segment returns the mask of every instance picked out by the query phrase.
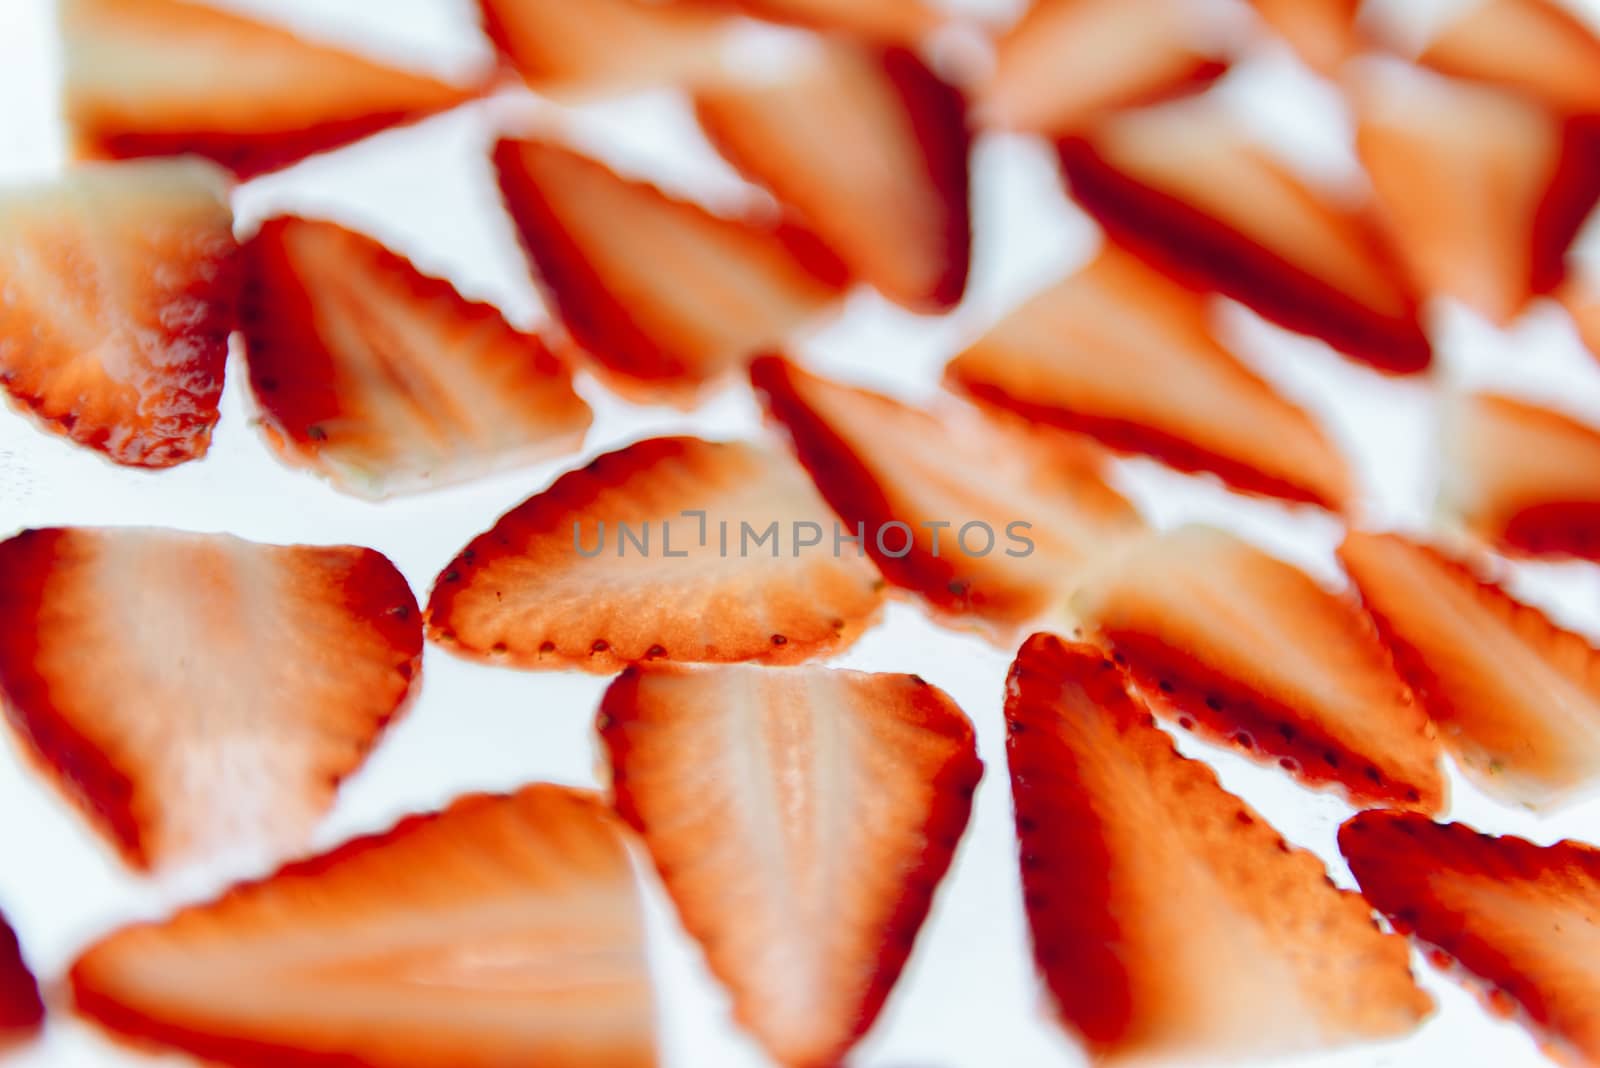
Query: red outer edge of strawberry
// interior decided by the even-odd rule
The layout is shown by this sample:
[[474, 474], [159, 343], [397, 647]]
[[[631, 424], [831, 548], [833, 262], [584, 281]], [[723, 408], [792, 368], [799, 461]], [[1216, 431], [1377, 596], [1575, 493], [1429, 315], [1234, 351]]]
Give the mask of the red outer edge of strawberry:
[[25, 1040], [37, 1032], [45, 1016], [45, 1009], [36, 980], [27, 966], [18, 938], [4, 916], [0, 916], [0, 1055], [10, 1044]]
[[1600, 116], [1569, 117], [1562, 125], [1561, 148], [1557, 170], [1535, 216], [1532, 235], [1532, 291], [1537, 294], [1547, 294], [1559, 288], [1567, 276], [1566, 259], [1568, 251], [1600, 198]]
[[1569, 557], [1600, 562], [1600, 501], [1587, 502], [1550, 502], [1527, 506], [1514, 513], [1506, 520], [1497, 540], [1513, 553], [1537, 557]]

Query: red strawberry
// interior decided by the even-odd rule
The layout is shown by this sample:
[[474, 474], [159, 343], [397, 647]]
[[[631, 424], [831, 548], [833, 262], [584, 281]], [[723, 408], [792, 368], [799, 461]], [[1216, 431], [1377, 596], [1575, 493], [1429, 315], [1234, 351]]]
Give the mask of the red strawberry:
[[1188, 526], [1141, 542], [1081, 588], [1074, 604], [1088, 626], [1125, 661], [1134, 680], [1156, 709], [1214, 741], [1227, 742], [1262, 761], [1274, 761], [1309, 786], [1336, 785], [1355, 803], [1439, 811], [1446, 787], [1438, 764], [1438, 744], [1427, 718], [1395, 671], [1390, 656], [1357, 605], [1324, 589], [1305, 573], [1225, 532]]
[[794, 662], [848, 645], [874, 619], [880, 605], [882, 580], [852, 545], [835, 552], [836, 519], [791, 460], [756, 446], [679, 437], [644, 440], [589, 462], [502, 517], [491, 530], [477, 538], [440, 574], [428, 608], [430, 637], [459, 653], [528, 668], [573, 668], [605, 673], [643, 660]]
[[1311, 417], [1284, 399], [1213, 338], [1208, 299], [1174, 283], [1116, 247], [1108, 246], [1097, 259], [1073, 276], [1038, 294], [950, 364], [946, 378], [977, 399], [1043, 423], [1092, 435], [1113, 448], [1152, 455], [1183, 471], [1214, 471], [1234, 488], [1341, 509], [1353, 491], [1348, 466]]
[[276, 844], [298, 845], [331, 803], [339, 781], [358, 767], [406, 696], [419, 665], [422, 641], [416, 604], [403, 578], [383, 556], [367, 548], [268, 547], [226, 536], [132, 529], [51, 529], [28, 531], [0, 544], [0, 700], [29, 752], [133, 866], [142, 867], [269, 838]]
[[1024, 894], [1038, 965], [1063, 1020], [1083, 1039], [1096, 1063], [1176, 1059], [1228, 1063], [1410, 1032], [1431, 1010], [1431, 1000], [1414, 984], [1404, 941], [1376, 930], [1367, 905], [1355, 894], [1335, 889], [1318, 857], [1289, 845], [1261, 816], [1223, 788], [1208, 765], [1182, 757], [1144, 708], [1128, 696], [1118, 666], [1095, 649], [1039, 633], [1025, 642], [1009, 675], [1005, 712]]
[[245, 285], [241, 316], [252, 385], [269, 439], [288, 462], [324, 473], [341, 489], [372, 498], [456, 482], [577, 449], [591, 420], [589, 409], [572, 390], [570, 373], [538, 339], [512, 329], [494, 307], [465, 300], [446, 282], [422, 275], [403, 259], [364, 236], [325, 222], [280, 217], [267, 222], [245, 248]]
[[898, 977], [963, 831], [981, 773], [972, 727], [951, 699], [916, 676], [739, 666], [713, 669], [650, 666], [631, 669], [610, 686], [598, 722], [612, 767], [616, 808], [641, 834], [687, 929], [704, 946], [712, 971], [731, 989], [735, 1014], [777, 1061], [792, 1068], [831, 1068], [871, 1026]]
[[619, 824], [591, 793], [539, 784], [509, 796], [471, 796], [437, 814], [410, 817], [386, 833], [357, 840], [157, 923], [123, 929], [88, 950], [71, 970], [70, 981], [80, 1012], [122, 1036], [176, 1047], [209, 1061], [244, 1068], [487, 1068], [532, 1064], [546, 1068], [647, 1068], [655, 1063], [651, 994], [639, 900]]
[[792, 73], [770, 84], [710, 91], [697, 97], [698, 116], [711, 139], [738, 168], [794, 209], [855, 274], [897, 302], [918, 311], [944, 311], [960, 301], [967, 281], [971, 243], [968, 160], [970, 148], [962, 94], [937, 78], [912, 52], [899, 48], [868, 50], [843, 42], [822, 45]]
[[455, 106], [470, 97], [473, 91], [388, 67], [331, 47], [303, 40], [287, 30], [185, 0], [62, 0], [61, 17], [65, 71], [65, 111], [76, 152], [82, 158], [121, 158], [194, 154], [209, 158], [246, 177], [284, 167], [314, 153], [342, 146], [388, 127]]
[[1459, 14], [1440, 31], [1421, 54], [1421, 62], [1444, 73], [1488, 82], [1523, 92], [1562, 113], [1600, 113], [1600, 39], [1580, 18], [1553, 0], [1484, 0], [1463, 6]]
[[1244, 303], [1283, 327], [1318, 337], [1348, 355], [1389, 373], [1414, 373], [1428, 367], [1432, 352], [1417, 319], [1417, 303], [1407, 279], [1368, 218], [1313, 191], [1271, 158], [1216, 107], [1202, 102], [1166, 105], [1114, 117], [1060, 143], [1061, 162], [1075, 198], [1117, 242], [1196, 289], [1213, 289]]
[[36, 982], [23, 956], [16, 935], [4, 917], [0, 914], [0, 1053], [13, 1044], [27, 1040], [37, 1033], [45, 1017], [45, 1008]]
[[159, 161], [79, 168], [53, 184], [0, 195], [0, 387], [47, 428], [127, 466], [165, 468], [204, 456], [217, 418], [230, 333], [235, 323], [236, 253], [226, 177], [199, 161]]
[[919, 596], [930, 609], [953, 622], [978, 623], [1002, 637], [1061, 604], [1091, 559], [1143, 527], [1134, 508], [1104, 482], [1100, 455], [1091, 446], [1052, 431], [1033, 432], [958, 409], [941, 414], [915, 409], [888, 397], [824, 380], [777, 357], [763, 357], [752, 366], [752, 378], [770, 417], [788, 433], [794, 450], [850, 533], [861, 532], [866, 549], [889, 581]]
[[1600, 926], [1600, 849], [1567, 840], [1545, 848], [1518, 838], [1485, 836], [1462, 824], [1437, 824], [1416, 815], [1365, 811], [1342, 826], [1338, 842], [1368, 901], [1391, 918], [1397, 928], [1433, 950], [1433, 960], [1477, 989], [1492, 1012], [1516, 1017], [1538, 1035], [1553, 1058], [1572, 1065], [1600, 1064], [1600, 1016], [1593, 1007], [1600, 998], [1600, 977], [1595, 970], [1595, 932]]
[[680, 400], [792, 334], [834, 302], [846, 283], [841, 266], [808, 235], [786, 224], [715, 216], [697, 205], [669, 198], [654, 186], [623, 179], [599, 163], [548, 143], [501, 141], [493, 153], [502, 191], [526, 250], [567, 330], [620, 391], [638, 398]]
[[1362, 0], [1251, 0], [1251, 4], [1263, 20], [1289, 43], [1312, 69], [1326, 75], [1333, 75], [1347, 59], [1359, 52], [1364, 42], [1357, 26], [1357, 18]]
[[940, 25], [941, 15], [923, 0], [730, 0], [733, 5], [757, 17], [827, 30], [839, 30], [886, 43], [915, 45]]

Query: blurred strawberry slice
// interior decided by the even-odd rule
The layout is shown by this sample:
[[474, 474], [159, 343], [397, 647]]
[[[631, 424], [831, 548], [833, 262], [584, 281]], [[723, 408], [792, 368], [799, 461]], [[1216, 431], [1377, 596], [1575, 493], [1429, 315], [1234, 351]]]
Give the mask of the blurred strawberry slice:
[[1362, 0], [1250, 0], [1252, 6], [1269, 27], [1284, 38], [1313, 70], [1325, 75], [1334, 75], [1345, 61], [1359, 52], [1364, 41], [1356, 23]]
[[45, 1010], [37, 983], [24, 958], [16, 934], [4, 916], [0, 914], [0, 1057], [7, 1048], [26, 1041], [38, 1033], [44, 1020]]
[[1554, 0], [1483, 0], [1461, 6], [1458, 14], [1439, 30], [1421, 53], [1420, 62], [1444, 73], [1495, 84], [1524, 93], [1563, 114], [1600, 114], [1600, 37], [1579, 17]]
[[827, 30], [837, 30], [889, 44], [915, 45], [940, 25], [943, 16], [924, 0], [730, 0], [735, 6], [756, 17]]
[[1581, 339], [1596, 358], [1600, 360], [1600, 273], [1591, 267], [1586, 269], [1580, 268], [1574, 271], [1557, 294], [1574, 319]]

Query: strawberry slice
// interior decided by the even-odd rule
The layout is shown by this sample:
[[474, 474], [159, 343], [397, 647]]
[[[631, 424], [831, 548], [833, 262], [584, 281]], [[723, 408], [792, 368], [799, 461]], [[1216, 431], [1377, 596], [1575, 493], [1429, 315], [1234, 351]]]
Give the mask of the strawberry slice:
[[0, 194], [0, 388], [44, 427], [130, 467], [165, 468], [204, 456], [216, 421], [236, 300], [236, 254], [226, 177], [200, 161], [162, 161], [83, 167], [50, 184]]
[[1285, 328], [1318, 337], [1349, 356], [1388, 373], [1415, 373], [1429, 366], [1432, 351], [1417, 319], [1417, 303], [1406, 277], [1368, 218], [1324, 197], [1293, 177], [1218, 109], [1202, 102], [1166, 105], [1114, 117], [1060, 143], [1061, 163], [1075, 197], [1116, 242], [1195, 289], [1213, 289], [1244, 303]]
[[898, 303], [917, 311], [944, 311], [958, 303], [966, 286], [972, 241], [969, 208], [969, 140], [962, 94], [937, 78], [913, 53], [905, 49], [867, 50], [844, 42], [819, 47], [810, 62], [798, 62], [795, 72], [771, 84], [706, 92], [696, 99], [700, 121], [713, 142], [733, 164], [792, 208], [856, 275]]
[[282, 217], [268, 221], [245, 247], [245, 285], [241, 316], [253, 389], [270, 442], [289, 463], [323, 473], [345, 491], [372, 498], [443, 485], [527, 464], [578, 448], [592, 418], [588, 408], [573, 391], [570, 373], [537, 338], [513, 330], [493, 306], [464, 300], [448, 282], [424, 276], [405, 260], [364, 236], [325, 222]]
[[11, 724], [34, 758], [132, 865], [142, 868], [244, 844], [298, 845], [331, 803], [339, 781], [359, 766], [406, 697], [420, 662], [422, 639], [415, 599], [394, 566], [376, 551], [352, 547], [283, 547], [253, 544], [229, 536], [132, 529], [47, 529], [27, 531], [0, 545], [0, 695]]
[[1024, 896], [1038, 965], [1062, 1020], [1082, 1038], [1095, 1062], [1173, 1060], [1225, 1063], [1393, 1036], [1410, 1031], [1431, 1011], [1431, 1000], [1415, 985], [1404, 940], [1376, 931], [1368, 906], [1356, 894], [1334, 888], [1317, 856], [1289, 845], [1259, 814], [1223, 788], [1207, 764], [1182, 757], [1144, 708], [1127, 694], [1120, 670], [1098, 650], [1039, 633], [1023, 644], [1009, 675], [1005, 711]]
[[386, 833], [357, 840], [155, 924], [125, 928], [89, 949], [69, 973], [78, 1010], [120, 1036], [172, 1046], [213, 1062], [244, 1068], [322, 1068], [336, 1064], [386, 1068], [517, 1065], [557, 1068], [647, 1068], [655, 1063], [651, 992], [639, 898], [618, 822], [592, 793], [538, 784], [509, 796], [472, 795], [435, 814], [410, 817]]
[[1116, 247], [1110, 245], [1084, 269], [1031, 299], [948, 365], [947, 380], [980, 401], [1018, 413], [1035, 421], [1091, 435], [1115, 449], [1152, 455], [1183, 471], [1212, 471], [1237, 489], [1341, 509], [1353, 492], [1348, 466], [1311, 417], [1283, 398], [1213, 338], [1208, 299], [1174, 283]]
[[887, 580], [919, 597], [937, 616], [955, 624], [978, 625], [1000, 639], [1060, 604], [1090, 562], [1110, 544], [1143, 528], [1137, 512], [1104, 481], [1102, 458], [1092, 446], [1051, 431], [1034, 432], [959, 409], [940, 414], [913, 408], [881, 395], [827, 381], [772, 355], [752, 365], [752, 379], [771, 419], [786, 432], [799, 459], [851, 534], [857, 534]]
[[1229, 69], [1226, 58], [1209, 37], [1206, 11], [1180, 0], [1039, 0], [998, 40], [994, 71], [980, 93], [978, 110], [985, 123], [1012, 130], [1065, 135], [1114, 110], [1191, 94], [1207, 87]]
[[787, 223], [717, 217], [696, 204], [670, 198], [654, 186], [624, 179], [599, 163], [549, 143], [501, 141], [493, 153], [501, 188], [530, 260], [569, 333], [621, 393], [643, 400], [682, 400], [760, 352], [780, 343], [835, 301], [847, 283], [843, 268], [812, 236]]
[[45, 1010], [36, 981], [24, 958], [16, 935], [4, 916], [0, 914], [0, 1056], [10, 1046], [27, 1040], [37, 1034], [45, 1016]]
[[837, 1066], [876, 1019], [903, 966], [965, 827], [982, 770], [971, 724], [948, 696], [915, 676], [805, 668], [777, 669], [743, 666], [703, 669], [653, 665], [629, 670], [605, 693], [598, 725], [611, 762], [616, 809], [640, 832], [687, 930], [704, 946], [711, 969], [732, 993], [734, 1014], [779, 1063], [796, 1068]]
[[887, 44], [916, 45], [941, 25], [941, 15], [923, 0], [731, 0], [733, 5], [756, 17], [824, 30], [837, 30]]
[[880, 606], [882, 580], [856, 546], [836, 547], [837, 520], [795, 465], [784, 456], [750, 445], [677, 437], [643, 440], [570, 472], [501, 518], [492, 529], [474, 540], [443, 572], [434, 586], [428, 611], [430, 637], [461, 654], [527, 668], [579, 668], [604, 674], [638, 661], [661, 659], [702, 662], [795, 662], [847, 646], [872, 622]]
[[1231, 535], [1202, 527], [1184, 527], [1140, 542], [1083, 586], [1073, 604], [1089, 627], [1125, 661], [1133, 679], [1158, 711], [1213, 741], [1228, 743], [1260, 761], [1274, 761], [1307, 786], [1336, 785], [1353, 803], [1438, 811], [1445, 802], [1438, 743], [1423, 711], [1395, 671], [1389, 654], [1357, 605], [1324, 589], [1307, 574]]
[[1573, 1065], [1600, 1063], [1600, 1017], [1593, 1009], [1600, 996], [1600, 978], [1595, 971], [1596, 929], [1600, 922], [1600, 849], [1569, 840], [1545, 847], [1518, 838], [1484, 835], [1462, 824], [1436, 824], [1419, 816], [1389, 812], [1363, 812], [1340, 829], [1339, 844], [1368, 901], [1432, 952], [1432, 960], [1474, 988], [1495, 1014], [1515, 1017], [1538, 1036], [1554, 1059]]
[[78, 158], [122, 158], [192, 154], [212, 159], [244, 178], [279, 169], [315, 153], [339, 147], [384, 129], [452, 107], [470, 98], [476, 90], [448, 85], [428, 77], [386, 67], [356, 55], [299, 38], [288, 30], [183, 0], [61, 0], [66, 117]]
[[1451, 75], [1492, 83], [1525, 93], [1561, 113], [1578, 114], [1600, 112], [1600, 38], [1577, 16], [1552, 0], [1483, 0], [1465, 6], [1430, 42], [1419, 57], [1423, 64]]
[[1600, 276], [1591, 268], [1587, 270], [1579, 269], [1573, 273], [1557, 294], [1575, 321], [1580, 337], [1594, 356], [1600, 360]]
[[1250, 0], [1252, 6], [1263, 21], [1286, 41], [1313, 70], [1326, 75], [1334, 75], [1347, 59], [1359, 52], [1364, 43], [1356, 21], [1363, 0]]
[[1462, 399], [1446, 427], [1446, 467], [1441, 506], [1474, 533], [1506, 552], [1525, 556], [1572, 557], [1600, 561], [1600, 431], [1548, 408], [1500, 395], [1478, 394]]

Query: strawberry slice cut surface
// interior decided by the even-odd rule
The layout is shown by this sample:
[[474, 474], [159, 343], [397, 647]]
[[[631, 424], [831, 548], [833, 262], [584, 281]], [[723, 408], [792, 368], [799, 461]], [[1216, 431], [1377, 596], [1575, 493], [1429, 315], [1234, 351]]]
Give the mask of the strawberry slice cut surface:
[[1335, 75], [1346, 59], [1358, 53], [1365, 42], [1356, 22], [1362, 0], [1250, 0], [1251, 5], [1262, 20], [1291, 46], [1311, 69], [1327, 76]]
[[943, 17], [935, 8], [922, 0], [730, 0], [734, 6], [755, 17], [823, 30], [833, 30], [888, 44], [915, 45], [940, 26]]
[[1498, 85], [1521, 92], [1564, 114], [1600, 114], [1600, 38], [1582, 19], [1555, 0], [1485, 0], [1462, 6], [1458, 14], [1430, 42], [1420, 56], [1421, 63], [1445, 73]]
[[1600, 359], [1600, 273], [1591, 268], [1577, 270], [1571, 275], [1558, 293], [1559, 298], [1574, 319], [1581, 339], [1596, 359]]
[[39, 1032], [45, 1016], [45, 1009], [37, 983], [25, 960], [16, 934], [4, 916], [0, 914], [0, 1056], [9, 1048], [28, 1040]]

